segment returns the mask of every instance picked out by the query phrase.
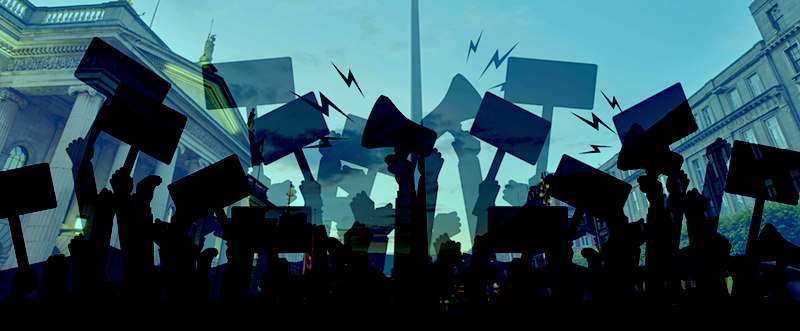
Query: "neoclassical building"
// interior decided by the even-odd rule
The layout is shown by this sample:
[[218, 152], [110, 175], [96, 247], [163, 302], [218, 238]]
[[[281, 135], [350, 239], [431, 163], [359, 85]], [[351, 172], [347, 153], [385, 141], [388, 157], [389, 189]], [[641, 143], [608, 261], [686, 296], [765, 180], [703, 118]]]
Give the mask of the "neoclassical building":
[[[169, 82], [172, 86], [164, 101], [165, 105], [187, 116], [188, 120], [171, 163], [165, 164], [139, 152], [132, 175], [134, 183], [149, 175], [159, 175], [163, 181], [156, 189], [151, 206], [154, 217], [168, 221], [175, 211], [166, 185], [233, 154], [238, 156], [246, 174], [251, 162], [246, 124], [237, 111], [208, 110], [205, 105], [203, 76], [200, 65], [175, 54], [139, 17], [127, 1], [117, 1], [96, 5], [53, 7], [37, 7], [25, 0], [0, 0], [0, 165], [4, 170], [42, 163], [50, 164], [58, 204], [58, 208], [20, 216], [30, 264], [42, 262], [54, 253], [69, 254], [68, 243], [86, 225], [78, 211], [72, 174], [72, 163], [65, 149], [74, 139], [85, 137], [99, 110], [107, 101], [104, 96], [74, 77], [74, 73], [92, 39], [99, 37]], [[129, 145], [103, 133], [94, 146], [92, 162], [98, 190], [108, 186], [111, 175], [122, 166], [130, 149]], [[0, 270], [15, 268], [17, 264], [7, 218], [0, 221]], [[212, 234], [207, 234], [205, 246], [218, 246], [224, 258], [224, 245]], [[111, 244], [119, 248], [115, 221]], [[251, 176], [251, 184], [263, 188], [257, 181], [253, 183]], [[249, 200], [245, 199], [240, 204], [249, 205]]]
[[[715, 176], [721, 169], [711, 168], [713, 173], [707, 174], [706, 148], [720, 138], [732, 145], [737, 140], [796, 151], [800, 151], [800, 68], [800, 2], [793, 0], [755, 0], [748, 6], [763, 39], [756, 41], [754, 46], [688, 98], [698, 127], [696, 132], [672, 144], [669, 149], [682, 155], [684, 159], [682, 170], [688, 175], [691, 182], [688, 189], [696, 188], [702, 193], [706, 175]], [[624, 208], [624, 212], [631, 222], [646, 217], [649, 202], [638, 186], [637, 177], [644, 174], [644, 170], [622, 171], [616, 167], [618, 154], [602, 165], [599, 169], [631, 184], [634, 188]], [[754, 202], [753, 198], [724, 193], [721, 214], [737, 211]], [[661, 182], [665, 185], [665, 178], [661, 176]]]

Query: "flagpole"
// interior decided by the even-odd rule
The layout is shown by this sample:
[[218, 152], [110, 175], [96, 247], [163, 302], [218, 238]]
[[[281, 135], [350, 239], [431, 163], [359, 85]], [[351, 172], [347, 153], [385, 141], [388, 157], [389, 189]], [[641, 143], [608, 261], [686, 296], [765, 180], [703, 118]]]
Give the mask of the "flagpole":
[[149, 28], [152, 28], [152, 26], [155, 16], [157, 12], [157, 10], [160, 4], [160, 0], [158, 0], [158, 2], [152, 17], [151, 20], [151, 24], [150, 22]]

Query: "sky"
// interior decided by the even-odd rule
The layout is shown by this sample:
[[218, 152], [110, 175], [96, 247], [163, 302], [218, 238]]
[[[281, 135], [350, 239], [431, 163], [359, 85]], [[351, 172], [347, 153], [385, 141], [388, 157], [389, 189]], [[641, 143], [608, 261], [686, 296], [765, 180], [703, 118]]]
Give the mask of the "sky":
[[[616, 100], [624, 110], [678, 82], [682, 84], [687, 98], [762, 39], [749, 11], [751, 0], [659, 1], [623, 0], [593, 1], [562, 0], [558, 1], [422, 1], [419, 6], [420, 24], [423, 117], [441, 102], [454, 75], [463, 74], [482, 96], [487, 90], [502, 97], [500, 88], [489, 89], [505, 81], [505, 62], [497, 68], [493, 65], [480, 77], [496, 50], [501, 57], [516, 45], [509, 57], [517, 57], [594, 64], [598, 66], [593, 110], [554, 108], [547, 171], [554, 172], [564, 153], [596, 168], [620, 151], [619, 137], [601, 125], [596, 131], [571, 113], [590, 119], [593, 113], [614, 129], [612, 117], [621, 111], [612, 108], [599, 91]], [[156, 12], [157, 0], [134, 0], [133, 6], [173, 52], [195, 63], [200, 59], [210, 27], [216, 36], [213, 63], [284, 57], [292, 57], [296, 93], [322, 92], [344, 112], [366, 118], [378, 97], [385, 94], [410, 119], [411, 90], [411, 1], [343, 0], [209, 1], [161, 0]], [[438, 213], [457, 212], [462, 224], [462, 232], [454, 238], [467, 251], [468, 234], [455, 153], [450, 145], [452, 137], [446, 134], [435, 143], [445, 160], [439, 181]], [[509, 206], [502, 198], [502, 188], [510, 180], [526, 184], [537, 168], [507, 153], [497, 176], [501, 189], [495, 205]], [[292, 155], [266, 166], [265, 173], [274, 183], [290, 180], [298, 186], [303, 177]], [[393, 178], [379, 174], [371, 197], [379, 207], [394, 202], [397, 187]], [[480, 165], [485, 176], [497, 148], [481, 142]], [[330, 62], [346, 73], [351, 70], [364, 94], [363, 98], [354, 85], [348, 88]], [[346, 118], [332, 110], [326, 120], [330, 130], [340, 132]], [[304, 150], [314, 174], [321, 155], [315, 148]], [[35, 6], [64, 6], [63, 0], [33, 0]], [[541, 117], [541, 106], [517, 105]], [[258, 106], [259, 117], [281, 105]], [[592, 144], [610, 146], [592, 154], [585, 154]], [[479, 39], [478, 49], [467, 58], [470, 42]], [[109, 1], [73, 1], [69, 5], [97, 4]], [[303, 205], [302, 196], [291, 205]], [[463, 123], [465, 130], [472, 124], [468, 121]]]

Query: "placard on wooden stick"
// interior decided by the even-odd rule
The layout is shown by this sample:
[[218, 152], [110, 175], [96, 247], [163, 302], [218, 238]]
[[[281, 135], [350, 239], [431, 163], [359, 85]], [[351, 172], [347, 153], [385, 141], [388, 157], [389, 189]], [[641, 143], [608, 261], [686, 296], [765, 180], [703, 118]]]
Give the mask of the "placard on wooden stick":
[[198, 220], [249, 196], [253, 193], [249, 182], [237, 155], [234, 154], [168, 185], [168, 189], [176, 208], [176, 215], [189, 222]]
[[562, 158], [556, 171], [551, 180], [547, 193], [552, 196], [570, 205], [606, 222], [612, 222], [624, 219], [623, 208], [632, 189], [631, 185], [610, 175], [581, 162], [565, 154]]
[[0, 192], [0, 218], [8, 218], [11, 233], [19, 270], [29, 270], [29, 263], [19, 216], [25, 214], [56, 208], [58, 204], [55, 194], [49, 163], [42, 163], [16, 169], [0, 172], [0, 182], [5, 187]]

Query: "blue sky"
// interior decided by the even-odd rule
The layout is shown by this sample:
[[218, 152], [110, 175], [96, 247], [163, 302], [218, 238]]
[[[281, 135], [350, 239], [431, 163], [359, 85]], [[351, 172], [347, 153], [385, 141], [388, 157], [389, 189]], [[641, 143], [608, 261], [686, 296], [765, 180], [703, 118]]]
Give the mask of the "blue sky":
[[[687, 98], [761, 39], [748, 7], [752, 0], [594, 1], [430, 1], [420, 0], [420, 21], [423, 115], [437, 106], [444, 96], [454, 75], [463, 74], [481, 94], [505, 80], [505, 63], [496, 69], [492, 66], [479, 78], [496, 50], [502, 55], [518, 43], [510, 56], [596, 64], [598, 71], [593, 110], [554, 109], [548, 170], [554, 172], [562, 155], [567, 154], [596, 168], [618, 152], [621, 145], [617, 136], [603, 127], [596, 131], [575, 117], [571, 112], [590, 119], [593, 112], [613, 129], [612, 117], [620, 111], [611, 108], [600, 92], [616, 97], [623, 110], [678, 82], [683, 84]], [[366, 118], [379, 95], [387, 96], [410, 118], [410, 1], [345, 0], [195, 1], [161, 0], [152, 28], [174, 52], [194, 62], [201, 56], [211, 21], [216, 39], [213, 63], [292, 56], [297, 94], [321, 91], [346, 113], [350, 113]], [[457, 159], [450, 146], [452, 139], [446, 135], [436, 142], [446, 161], [441, 175], [437, 213], [457, 212], [464, 225], [466, 220], [457, 172]], [[536, 168], [507, 154], [496, 178], [502, 187], [510, 180], [526, 183]], [[266, 170], [273, 183], [289, 180], [298, 185], [303, 178], [293, 157], [289, 156], [268, 166]], [[397, 188], [392, 177], [379, 175], [372, 197], [377, 206], [392, 202]], [[146, 23], [150, 23], [158, 0], [135, 0], [133, 6]], [[354, 87], [348, 88], [331, 64], [332, 60], [341, 71], [352, 70], [365, 96]], [[485, 176], [496, 149], [482, 142], [480, 158]], [[344, 125], [345, 118], [334, 111], [327, 119], [330, 130], [339, 131]], [[477, 39], [482, 30], [482, 37], [477, 51], [465, 62], [470, 42]], [[316, 150], [305, 150], [313, 172], [320, 157]], [[64, 0], [32, 1], [36, 6], [63, 6]], [[596, 154], [579, 154], [591, 150], [590, 144], [611, 146]], [[280, 105], [258, 107], [259, 117]], [[69, 1], [71, 5], [104, 3], [108, 1]], [[519, 105], [540, 116], [542, 107]], [[464, 227], [455, 240], [466, 242], [468, 232]], [[502, 198], [502, 189], [496, 205], [508, 205]], [[301, 197], [291, 205], [303, 205]], [[502, 96], [498, 88], [489, 91]]]

